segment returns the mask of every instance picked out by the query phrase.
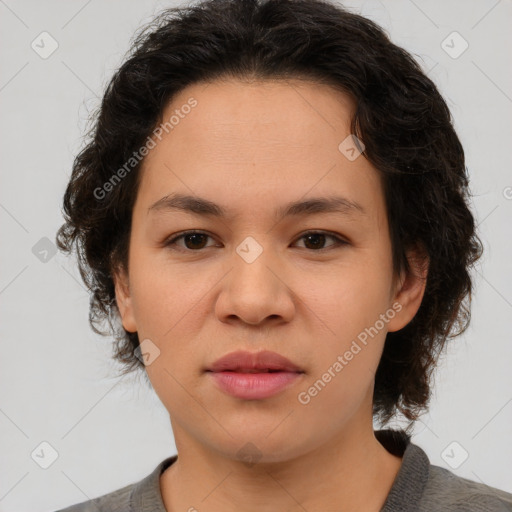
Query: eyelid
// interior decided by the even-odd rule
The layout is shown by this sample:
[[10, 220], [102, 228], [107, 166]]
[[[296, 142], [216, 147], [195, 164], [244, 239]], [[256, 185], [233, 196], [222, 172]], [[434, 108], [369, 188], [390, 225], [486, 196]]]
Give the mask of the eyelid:
[[316, 234], [325, 235], [326, 237], [330, 237], [335, 240], [335, 243], [329, 246], [316, 250], [309, 250], [312, 252], [322, 252], [327, 251], [330, 249], [338, 248], [339, 247], [350, 243], [340, 235], [336, 233], [325, 230], [316, 230], [308, 230], [299, 235], [296, 239], [297, 241], [303, 238], [308, 235]]
[[[165, 239], [162, 245], [166, 247], [168, 246], [175, 245], [175, 242], [179, 239], [183, 239], [185, 236], [195, 234], [202, 234], [207, 236], [213, 239], [215, 237], [206, 231], [198, 230], [184, 230], [186, 231], [179, 232], [170, 236], [169, 238]], [[188, 252], [200, 252], [201, 249], [195, 251], [184, 248]]]
[[[318, 234], [333, 238], [336, 242], [329, 246], [319, 249], [312, 249], [302, 248], [314, 253], [321, 253], [349, 244], [349, 242], [340, 235], [336, 233], [327, 230], [311, 229], [312, 230], [307, 230], [296, 237], [294, 243], [308, 235]], [[188, 235], [195, 234], [202, 234], [213, 239], [216, 238], [206, 231], [198, 230], [186, 230], [174, 234], [163, 242], [163, 247], [169, 247], [173, 246], [179, 248], [175, 250], [191, 253], [196, 252], [198, 253], [207, 248], [213, 246], [208, 246], [201, 249], [194, 250], [181, 247], [176, 244], [176, 241], [183, 238]]]

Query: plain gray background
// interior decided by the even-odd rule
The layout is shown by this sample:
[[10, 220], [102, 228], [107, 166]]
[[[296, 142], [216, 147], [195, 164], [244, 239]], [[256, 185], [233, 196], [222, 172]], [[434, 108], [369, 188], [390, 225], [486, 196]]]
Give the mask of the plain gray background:
[[[109, 0], [28, 1], [0, 0], [1, 73], [0, 78], [0, 125], [2, 145], [0, 203], [1, 246], [0, 299], [2, 315], [0, 325], [1, 354], [0, 371], [0, 511], [49, 511], [106, 493], [146, 476], [164, 458], [176, 452], [167, 413], [152, 391], [137, 377], [114, 378], [116, 366], [110, 360], [110, 340], [93, 334], [88, 324], [89, 299], [73, 259], [52, 251], [51, 243], [62, 221], [60, 207], [73, 159], [81, 147], [86, 121], [114, 70], [121, 62], [135, 30], [166, 6], [184, 5], [180, 2]], [[466, 334], [452, 341], [435, 376], [435, 390], [429, 413], [417, 423], [413, 441], [424, 448], [433, 464], [443, 466], [462, 476], [512, 492], [512, 385], [511, 360], [512, 256], [510, 223], [512, 211], [511, 137], [512, 127], [511, 31], [512, 1], [396, 0], [392, 2], [352, 1], [343, 4], [379, 23], [395, 42], [410, 51], [441, 90], [449, 105], [465, 150], [472, 183], [473, 207], [486, 252], [477, 270], [472, 323]], [[42, 59], [41, 52], [48, 52], [58, 43], [56, 51]], [[52, 462], [52, 453], [58, 457], [46, 470], [40, 466]]]

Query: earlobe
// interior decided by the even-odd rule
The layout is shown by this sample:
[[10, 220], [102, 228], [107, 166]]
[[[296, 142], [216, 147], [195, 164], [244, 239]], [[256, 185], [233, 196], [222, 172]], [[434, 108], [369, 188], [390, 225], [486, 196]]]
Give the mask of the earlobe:
[[136, 324], [133, 310], [133, 306], [129, 283], [128, 277], [124, 269], [118, 269], [114, 274], [115, 293], [117, 306], [119, 311], [124, 329], [129, 332], [137, 332]]
[[414, 249], [407, 253], [410, 270], [401, 274], [392, 302], [400, 304], [400, 308], [394, 318], [389, 321], [388, 326], [388, 332], [394, 332], [399, 330], [406, 326], [414, 317], [419, 309], [425, 292], [427, 280], [429, 264], [428, 254], [424, 250]]

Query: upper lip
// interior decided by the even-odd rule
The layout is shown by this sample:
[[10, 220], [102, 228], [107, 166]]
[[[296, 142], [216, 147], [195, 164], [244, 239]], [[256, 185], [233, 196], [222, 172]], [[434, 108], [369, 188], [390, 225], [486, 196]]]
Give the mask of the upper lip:
[[213, 372], [220, 372], [229, 370], [233, 371], [238, 370], [272, 370], [304, 373], [301, 369], [285, 357], [275, 352], [269, 351], [263, 351], [255, 353], [241, 350], [229, 353], [214, 362], [207, 370]]

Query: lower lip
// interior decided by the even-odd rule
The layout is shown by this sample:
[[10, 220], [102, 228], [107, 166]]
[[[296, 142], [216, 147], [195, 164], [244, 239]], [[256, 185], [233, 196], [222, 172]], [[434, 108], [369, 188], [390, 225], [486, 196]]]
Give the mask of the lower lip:
[[210, 372], [217, 385], [226, 393], [235, 397], [243, 399], [262, 399], [270, 397], [280, 392], [294, 383], [302, 376], [302, 373], [290, 372], [258, 373], [246, 373], [228, 372]]

